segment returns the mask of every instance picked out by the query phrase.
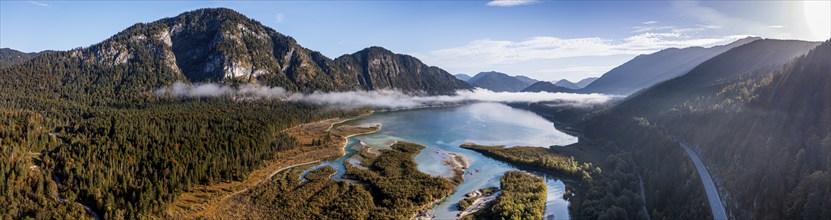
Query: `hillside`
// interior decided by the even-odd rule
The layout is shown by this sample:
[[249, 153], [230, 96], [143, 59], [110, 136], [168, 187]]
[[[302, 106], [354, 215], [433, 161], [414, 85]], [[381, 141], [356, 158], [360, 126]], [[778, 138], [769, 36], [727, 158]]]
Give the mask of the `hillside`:
[[510, 76], [504, 73], [496, 72], [493, 71], [489, 72], [481, 72], [477, 74], [467, 81], [471, 86], [475, 87], [484, 88], [492, 91], [501, 92], [515, 92], [520, 91], [530, 85], [530, 84], [523, 81], [516, 77]]
[[726, 45], [710, 47], [711, 48], [693, 47], [680, 49], [674, 48], [665, 49], [648, 55], [640, 55], [615, 68], [604, 74], [599, 78], [579, 91], [582, 93], [598, 93], [628, 95], [661, 82], [667, 80], [680, 76], [688, 72], [693, 68], [715, 56], [733, 48], [760, 39], [753, 37], [748, 37]]
[[[584, 124], [586, 138], [611, 140], [621, 148], [634, 152], [646, 182], [648, 207], [659, 210], [659, 216], [697, 215], [706, 216], [699, 207], [678, 207], [670, 201], [690, 200], [689, 196], [699, 197], [700, 184], [679, 188], [676, 180], [664, 178], [682, 168], [671, 169], [679, 161], [687, 161], [676, 140], [689, 144], [702, 159], [715, 179], [729, 216], [742, 219], [815, 218], [828, 215], [824, 210], [831, 210], [831, 203], [816, 198], [829, 195], [828, 178], [831, 167], [831, 137], [829, 133], [831, 122], [831, 91], [828, 87], [831, 57], [828, 41], [822, 44], [811, 42], [764, 39], [734, 48], [698, 65], [685, 75], [659, 84], [624, 101], [606, 113]], [[787, 199], [762, 199], [777, 198], [787, 194]]]
[[0, 69], [16, 64], [22, 63], [31, 59], [41, 54], [50, 52], [51, 51], [34, 52], [30, 53], [26, 53], [12, 49], [8, 48], [0, 48]]

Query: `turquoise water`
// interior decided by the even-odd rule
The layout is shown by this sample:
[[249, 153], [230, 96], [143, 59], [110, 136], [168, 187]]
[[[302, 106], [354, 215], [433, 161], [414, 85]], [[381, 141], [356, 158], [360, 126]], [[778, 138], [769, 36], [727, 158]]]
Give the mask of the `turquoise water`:
[[[347, 146], [347, 156], [325, 163], [320, 166], [332, 166], [340, 171], [333, 178], [340, 180], [343, 175], [343, 161], [355, 153], [351, 149], [351, 145], [361, 142], [373, 147], [381, 147], [388, 146], [396, 141], [412, 142], [426, 146], [415, 158], [420, 171], [436, 176], [448, 176], [452, 171], [443, 162], [446, 158], [447, 153], [455, 153], [463, 155], [470, 163], [470, 174], [466, 174], [464, 183], [460, 185], [454, 193], [441, 203], [434, 207], [434, 214], [436, 219], [454, 219], [458, 213], [457, 205], [466, 193], [485, 187], [499, 186], [499, 180], [504, 172], [518, 168], [486, 157], [476, 152], [458, 147], [463, 143], [470, 142], [486, 145], [527, 146], [547, 147], [553, 145], [565, 145], [577, 142], [577, 138], [556, 130], [553, 124], [534, 113], [497, 103], [476, 103], [456, 107], [434, 108], [376, 113], [367, 118], [349, 122], [353, 125], [370, 126], [379, 124], [383, 125], [380, 131], [370, 134], [351, 137]], [[557, 177], [545, 176], [548, 189], [546, 208], [546, 218], [568, 219], [568, 202], [562, 198], [565, 186]]]
[[335, 180], [340, 181], [344, 180], [342, 177], [345, 175], [346, 171], [343, 163], [355, 154], [359, 152], [352, 149], [352, 146], [359, 144], [359, 140], [354, 138], [349, 138], [347, 143], [345, 146], [345, 155], [333, 161], [328, 161], [322, 162], [318, 165], [307, 170], [306, 169], [302, 175], [301, 173], [301, 178], [305, 177], [305, 175], [314, 170], [323, 167], [327, 166], [331, 166], [337, 170], [337, 171], [331, 178]]

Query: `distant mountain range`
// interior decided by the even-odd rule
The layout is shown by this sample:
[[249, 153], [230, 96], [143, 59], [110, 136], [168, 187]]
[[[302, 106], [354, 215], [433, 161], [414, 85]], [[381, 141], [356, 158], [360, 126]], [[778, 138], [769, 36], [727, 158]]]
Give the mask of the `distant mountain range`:
[[568, 80], [564, 79], [563, 79], [554, 83], [554, 85], [570, 89], [578, 89], [583, 88], [576, 85], [576, 84]]
[[[301, 92], [394, 89], [409, 93], [428, 94], [453, 94], [458, 90], [473, 88], [440, 68], [426, 65], [412, 56], [397, 54], [379, 47], [370, 47], [355, 53], [342, 56], [333, 60], [315, 51], [302, 47], [293, 39], [229, 9], [218, 8], [197, 10], [149, 23], [140, 23], [132, 26], [104, 41], [86, 48], [54, 53], [49, 56], [39, 56], [31, 61], [47, 64], [31, 70], [23, 67], [0, 74], [5, 75], [26, 75], [38, 78], [55, 80], [46, 82], [50, 87], [74, 82], [65, 78], [95, 78], [93, 84], [83, 90], [88, 92], [94, 90], [117, 95], [145, 94], [156, 87], [171, 84], [176, 81], [191, 82], [216, 82], [230, 85], [255, 82], [263, 85], [283, 87], [288, 90]], [[50, 72], [48, 66], [60, 66], [67, 69], [60, 73]]]
[[581, 93], [598, 93], [628, 95], [637, 91], [651, 86], [666, 80], [674, 78], [689, 72], [693, 68], [715, 56], [738, 46], [760, 39], [757, 37], [750, 37], [741, 39], [729, 44], [707, 48], [699, 47], [692, 47], [680, 49], [674, 48], [665, 49], [648, 55], [640, 55], [604, 74], [599, 78], [579, 91]]
[[563, 87], [574, 90], [583, 88], [596, 80], [599, 77], [590, 77], [581, 80], [576, 83], [570, 81], [565, 79], [560, 80], [553, 84], [558, 86]]
[[520, 91], [525, 92], [555, 92], [574, 93], [575, 91], [574, 89], [568, 88], [561, 86], [559, 86], [547, 81], [539, 81], [529, 86], [522, 90]]
[[586, 78], [576, 83], [563, 79], [555, 83], [545, 82], [539, 82], [523, 76], [511, 77], [504, 73], [492, 72], [482, 72], [473, 77], [463, 74], [456, 74], [457, 78], [467, 81], [471, 86], [485, 88], [495, 91], [521, 91], [538, 92], [543, 91], [554, 92], [589, 93], [598, 93], [622, 95], [628, 95], [667, 80], [683, 75], [702, 63], [726, 51], [753, 41], [761, 39], [757, 37], [747, 37], [726, 45], [716, 46], [708, 48], [698, 47], [692, 47], [680, 49], [676, 48], [665, 49], [651, 54], [640, 55], [597, 78]]
[[492, 71], [489, 72], [481, 72], [477, 74], [471, 78], [467, 80], [467, 83], [474, 87], [484, 88], [492, 91], [501, 92], [517, 92], [538, 81], [524, 76], [510, 76], [504, 73]]
[[522, 75], [512, 76], [499, 72], [491, 71], [489, 72], [481, 72], [472, 77], [466, 74], [455, 74], [454, 76], [458, 79], [468, 82], [471, 86], [488, 89], [493, 91], [504, 92], [544, 92], [568, 92], [573, 93], [597, 79], [596, 77], [592, 77], [581, 80], [576, 84], [564, 79], [559, 81], [555, 84], [550, 83], [552, 82], [541, 81]]
[[453, 76], [460, 80], [465, 81], [466, 81], [472, 78], [472, 77], [466, 74], [456, 74]]
[[718, 55], [738, 46], [761, 39], [757, 37], [747, 37], [733, 42], [729, 44], [707, 48], [702, 47], [674, 48], [665, 49], [651, 54], [640, 55], [613, 69], [597, 78], [586, 78], [576, 83], [563, 79], [555, 83], [541, 82], [522, 76], [512, 77], [504, 73], [492, 72], [482, 72], [473, 77], [463, 74], [457, 74], [456, 78], [467, 81], [471, 86], [484, 88], [496, 91], [523, 91], [538, 92], [543, 91], [552, 92], [597, 93], [623, 95], [628, 95], [662, 82], [683, 75], [702, 63]]

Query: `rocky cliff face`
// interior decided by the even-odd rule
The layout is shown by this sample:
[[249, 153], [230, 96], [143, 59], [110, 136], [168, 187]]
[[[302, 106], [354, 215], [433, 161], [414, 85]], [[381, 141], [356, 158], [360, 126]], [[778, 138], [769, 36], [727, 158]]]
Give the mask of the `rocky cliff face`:
[[228, 84], [251, 83], [283, 87], [289, 90], [302, 92], [389, 89], [395, 89], [410, 93], [451, 94], [460, 89], [471, 89], [468, 85], [439, 68], [427, 66], [414, 57], [393, 53], [380, 47], [373, 47], [333, 60], [315, 51], [302, 47], [293, 39], [229, 9], [202, 9], [184, 13], [178, 16], [144, 24], [136, 24], [105, 41], [87, 48], [70, 51], [71, 55], [88, 63], [113, 68], [123, 64], [128, 64], [150, 67], [171, 77], [190, 82], [215, 82]]

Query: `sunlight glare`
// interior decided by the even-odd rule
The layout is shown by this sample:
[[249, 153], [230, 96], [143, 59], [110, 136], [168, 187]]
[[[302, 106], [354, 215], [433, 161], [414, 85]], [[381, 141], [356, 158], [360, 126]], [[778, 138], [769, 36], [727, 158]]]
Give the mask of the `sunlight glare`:
[[831, 1], [827, 0], [820, 1], [807, 1], [803, 2], [804, 15], [806, 23], [810, 31], [813, 35], [813, 40], [828, 40], [831, 36]]

